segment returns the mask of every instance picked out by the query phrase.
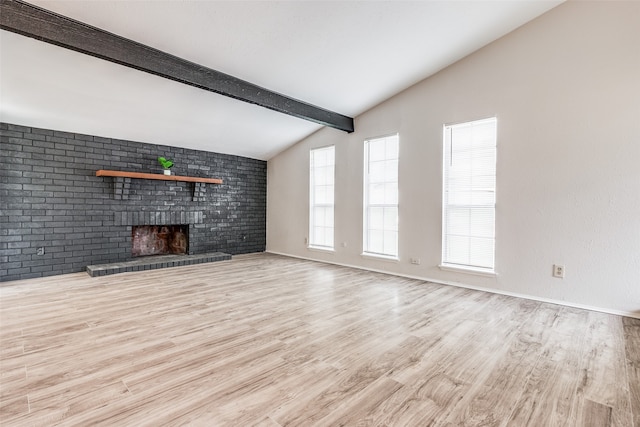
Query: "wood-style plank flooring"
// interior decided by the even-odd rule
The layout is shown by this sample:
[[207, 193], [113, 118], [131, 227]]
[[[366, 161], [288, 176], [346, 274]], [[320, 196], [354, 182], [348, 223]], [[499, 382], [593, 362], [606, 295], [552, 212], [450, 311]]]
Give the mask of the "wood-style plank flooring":
[[64, 425], [155, 426], [168, 425], [235, 426], [616, 426], [640, 426], [640, 320], [267, 254], [234, 257], [232, 261], [92, 278], [83, 273], [8, 283], [0, 286], [0, 422], [1, 426]]

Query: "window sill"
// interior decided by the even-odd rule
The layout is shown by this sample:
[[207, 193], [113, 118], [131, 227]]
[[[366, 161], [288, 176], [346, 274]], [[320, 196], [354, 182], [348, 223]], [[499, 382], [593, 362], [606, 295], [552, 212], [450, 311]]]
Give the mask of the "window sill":
[[365, 252], [360, 255], [364, 258], [379, 260], [391, 262], [395, 262], [395, 263], [399, 262], [399, 258], [397, 257], [379, 254], [369, 253]]
[[307, 246], [307, 249], [311, 251], [329, 253], [335, 253], [335, 252], [334, 248], [318, 246]]
[[455, 265], [442, 264], [438, 266], [442, 270], [476, 275], [488, 277], [496, 277], [497, 273], [492, 270], [461, 266]]

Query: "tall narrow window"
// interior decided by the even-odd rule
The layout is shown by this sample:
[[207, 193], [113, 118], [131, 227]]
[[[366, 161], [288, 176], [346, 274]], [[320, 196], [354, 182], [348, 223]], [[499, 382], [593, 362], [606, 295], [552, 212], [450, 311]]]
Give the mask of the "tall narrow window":
[[442, 260], [443, 266], [458, 267], [490, 272], [494, 272], [495, 230], [496, 155], [496, 136], [497, 122], [496, 118], [481, 120], [444, 127], [443, 225]]
[[399, 148], [399, 135], [394, 135], [365, 141], [364, 160], [365, 164], [364, 181], [364, 217], [363, 250], [365, 254], [397, 258], [398, 254], [398, 170]]
[[326, 148], [315, 149], [310, 151], [310, 210], [309, 233], [309, 246], [326, 249], [333, 249], [334, 245], [334, 180], [335, 146], [325, 147]]

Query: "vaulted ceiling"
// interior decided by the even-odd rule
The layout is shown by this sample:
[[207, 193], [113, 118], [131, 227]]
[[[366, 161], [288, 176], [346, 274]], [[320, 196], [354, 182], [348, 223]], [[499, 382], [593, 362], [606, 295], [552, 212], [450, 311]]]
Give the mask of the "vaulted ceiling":
[[[402, 90], [433, 74], [558, 5], [561, 1], [225, 1], [31, 0], [30, 3], [288, 96], [348, 116], [355, 117]], [[0, 31], [0, 120], [25, 125], [267, 159], [319, 129], [321, 125], [129, 68], [6, 31]]]

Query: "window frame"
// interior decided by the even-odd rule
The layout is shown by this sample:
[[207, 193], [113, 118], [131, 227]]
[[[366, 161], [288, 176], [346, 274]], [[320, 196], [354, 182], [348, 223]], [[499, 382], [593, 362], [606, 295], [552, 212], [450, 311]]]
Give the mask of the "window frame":
[[[498, 122], [497, 115], [486, 118], [451, 124], [443, 124], [443, 142], [442, 203], [442, 240], [440, 268], [444, 270], [457, 270], [484, 275], [495, 275], [495, 262], [496, 236], [495, 232], [496, 214], [497, 172]], [[482, 192], [492, 194], [492, 203], [471, 203], [462, 204], [450, 203], [452, 192], [448, 181], [453, 154], [453, 143], [452, 139], [453, 129], [468, 126], [472, 127], [487, 124], [493, 124], [492, 143], [492, 175], [484, 175], [492, 178], [493, 186], [480, 190], [474, 189], [474, 184], [464, 188], [471, 198], [481, 200], [483, 195], [476, 196]], [[469, 233], [458, 236], [469, 239], [468, 248], [469, 253], [468, 257], [469, 261], [465, 263], [453, 260], [449, 255], [451, 247], [449, 237], [454, 235], [450, 232], [452, 217], [449, 213], [456, 208], [459, 212], [467, 210], [469, 221]], [[475, 218], [489, 217], [490, 223], [491, 236], [474, 236], [471, 230], [473, 221], [472, 216], [475, 211], [476, 215], [480, 209], [489, 210], [491, 214], [487, 215], [478, 214]], [[477, 251], [473, 255], [471, 245], [471, 239], [488, 240], [491, 244], [491, 251]], [[471, 263], [472, 257], [479, 258], [484, 254], [490, 256], [491, 261], [487, 263]], [[474, 168], [470, 167], [468, 171], [472, 183], [474, 177], [473, 172]], [[481, 160], [476, 153], [476, 157], [470, 157], [472, 162]], [[474, 148], [469, 148], [470, 156], [473, 156]], [[476, 148], [475, 152], [488, 149], [484, 148]], [[490, 224], [488, 220], [484, 225]]]
[[[363, 213], [362, 256], [369, 257], [380, 258], [390, 260], [399, 260], [399, 170], [400, 148], [400, 136], [397, 132], [391, 134], [365, 139], [363, 148]], [[384, 159], [374, 161], [380, 163], [396, 161], [395, 176], [393, 181], [384, 180], [375, 183], [385, 186], [395, 184], [395, 203], [384, 202], [382, 203], [370, 203], [371, 178], [370, 170], [372, 165], [371, 154], [371, 145], [377, 142], [387, 140], [390, 138], [395, 138], [397, 146], [397, 150], [392, 158], [386, 156], [386, 148]], [[369, 237], [371, 230], [371, 209], [382, 209], [382, 228], [378, 230], [382, 233], [382, 251], [374, 251], [370, 244]], [[387, 229], [385, 225], [385, 217], [387, 209], [395, 209], [395, 229]], [[385, 251], [385, 239], [386, 233], [395, 233], [394, 246], [392, 251]]]
[[[309, 219], [309, 235], [307, 245], [308, 249], [313, 249], [327, 251], [333, 251], [335, 246], [335, 145], [320, 147], [309, 150]], [[330, 167], [334, 170], [331, 176], [331, 184], [316, 184], [315, 179], [317, 167]], [[330, 208], [331, 212], [331, 226], [323, 225], [317, 225], [316, 208], [321, 208], [325, 209]], [[324, 186], [326, 190], [330, 185], [332, 195], [331, 202], [316, 203], [317, 190], [319, 186]], [[331, 164], [319, 166], [315, 163], [315, 154], [321, 152], [330, 150], [332, 154], [331, 159]], [[321, 227], [326, 231], [331, 228], [331, 244], [326, 244], [325, 238], [321, 241], [317, 239], [316, 230]]]

